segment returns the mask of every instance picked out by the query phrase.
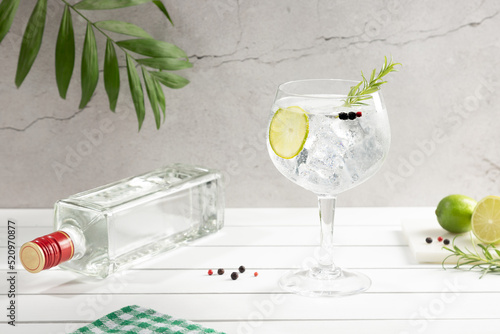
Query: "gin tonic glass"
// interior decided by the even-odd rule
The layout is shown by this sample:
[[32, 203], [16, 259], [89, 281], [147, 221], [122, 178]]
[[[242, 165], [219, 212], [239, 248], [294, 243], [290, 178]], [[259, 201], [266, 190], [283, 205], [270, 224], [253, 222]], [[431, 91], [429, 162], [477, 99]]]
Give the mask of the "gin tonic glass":
[[307, 296], [339, 296], [360, 293], [370, 288], [371, 280], [363, 274], [342, 269], [335, 265], [333, 257], [333, 232], [335, 207], [337, 195], [362, 183], [375, 174], [381, 167], [387, 155], [390, 144], [390, 129], [385, 104], [380, 90], [354, 100], [347, 96], [351, 86], [357, 85], [356, 81], [318, 79], [288, 82], [279, 86], [271, 112], [267, 144], [270, 157], [278, 171], [293, 182], [304, 188], [313, 192], [318, 196], [321, 231], [320, 238], [320, 256], [317, 264], [311, 268], [293, 271], [286, 274], [280, 279], [280, 285], [284, 290]]

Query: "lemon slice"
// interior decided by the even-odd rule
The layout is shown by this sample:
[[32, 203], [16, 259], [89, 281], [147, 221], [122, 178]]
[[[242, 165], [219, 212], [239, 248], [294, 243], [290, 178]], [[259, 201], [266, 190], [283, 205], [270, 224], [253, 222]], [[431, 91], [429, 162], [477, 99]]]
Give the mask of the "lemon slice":
[[294, 106], [283, 109], [278, 109], [271, 120], [269, 131], [269, 137], [270, 145], [275, 153], [275, 154], [284, 159], [290, 159], [298, 155], [303, 148], [308, 136], [309, 128], [309, 120], [306, 112], [301, 108], [297, 106]]
[[500, 197], [496, 196], [488, 196], [479, 201], [473, 212], [471, 222], [472, 231], [477, 238], [483, 242], [489, 244], [493, 244], [500, 241]]

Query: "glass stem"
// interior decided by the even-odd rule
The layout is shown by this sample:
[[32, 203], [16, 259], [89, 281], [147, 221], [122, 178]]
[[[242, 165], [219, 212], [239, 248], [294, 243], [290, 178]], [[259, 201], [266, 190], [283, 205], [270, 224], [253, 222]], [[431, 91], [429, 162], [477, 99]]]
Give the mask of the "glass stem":
[[336, 197], [322, 197], [318, 197], [320, 221], [321, 225], [320, 246], [319, 271], [317, 274], [323, 276], [337, 276], [341, 274], [341, 269], [336, 266], [333, 259], [333, 242], [334, 220], [336, 201]]

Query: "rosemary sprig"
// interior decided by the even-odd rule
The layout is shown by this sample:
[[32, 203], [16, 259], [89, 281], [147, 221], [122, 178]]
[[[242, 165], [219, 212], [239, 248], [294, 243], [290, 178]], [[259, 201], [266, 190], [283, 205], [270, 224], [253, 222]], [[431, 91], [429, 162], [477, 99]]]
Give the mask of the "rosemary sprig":
[[375, 92], [380, 88], [378, 87], [388, 81], [382, 81], [382, 78], [391, 72], [398, 72], [395, 68], [396, 65], [402, 65], [399, 63], [393, 63], [392, 56], [389, 64], [386, 56], [385, 58], [385, 62], [383, 66], [380, 70], [376, 76], [376, 69], [373, 70], [369, 82], [361, 71], [361, 73], [363, 80], [356, 85], [352, 86], [344, 103], [344, 107], [365, 105], [367, 104], [360, 101], [366, 100], [371, 98], [370, 94]]
[[[479, 251], [474, 242], [472, 242], [475, 251], [470, 251], [466, 246], [464, 251], [455, 245], [455, 240], [454, 238], [450, 248], [445, 246], [442, 248], [452, 253], [443, 260], [442, 265], [445, 270], [444, 264], [447, 259], [454, 256], [457, 257], [457, 262], [453, 269], [464, 269], [463, 266], [471, 266], [466, 268], [469, 270], [478, 270], [482, 272], [481, 278], [489, 272], [493, 272], [500, 273], [500, 250], [491, 244], [485, 245], [481, 244], [477, 244], [480, 250]], [[492, 252], [494, 252], [495, 256]]]

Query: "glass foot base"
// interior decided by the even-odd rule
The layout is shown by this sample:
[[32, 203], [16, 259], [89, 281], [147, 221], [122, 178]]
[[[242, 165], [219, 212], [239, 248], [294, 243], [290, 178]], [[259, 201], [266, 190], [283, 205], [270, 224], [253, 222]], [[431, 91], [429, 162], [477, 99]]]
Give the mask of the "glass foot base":
[[360, 273], [343, 270], [339, 270], [335, 275], [318, 275], [318, 270], [314, 268], [309, 270], [301, 270], [286, 273], [280, 280], [280, 287], [286, 291], [305, 296], [312, 297], [336, 297], [356, 294], [366, 291], [371, 285], [371, 280], [365, 275]]

